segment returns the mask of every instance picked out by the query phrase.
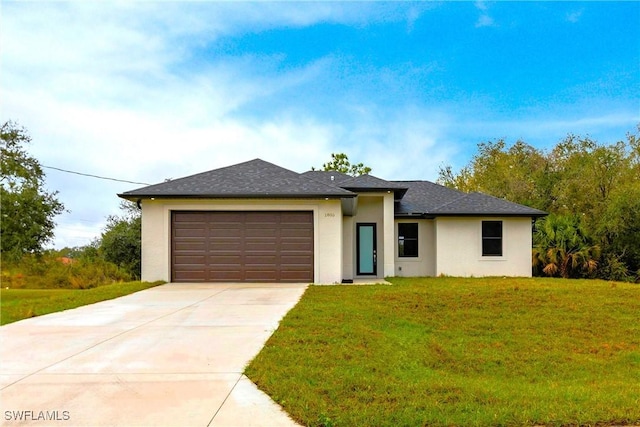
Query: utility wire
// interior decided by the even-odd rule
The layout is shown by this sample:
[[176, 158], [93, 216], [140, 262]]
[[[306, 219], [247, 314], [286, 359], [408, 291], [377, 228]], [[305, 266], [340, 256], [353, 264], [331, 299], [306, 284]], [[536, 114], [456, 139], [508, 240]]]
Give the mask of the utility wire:
[[42, 165], [42, 167], [59, 171], [67, 173], [73, 174], [90, 177], [100, 179], [114, 181], [134, 184], [147, 185], [152, 185], [147, 183], [142, 182], [138, 182], [107, 177], [90, 174], [67, 170], [55, 167]]

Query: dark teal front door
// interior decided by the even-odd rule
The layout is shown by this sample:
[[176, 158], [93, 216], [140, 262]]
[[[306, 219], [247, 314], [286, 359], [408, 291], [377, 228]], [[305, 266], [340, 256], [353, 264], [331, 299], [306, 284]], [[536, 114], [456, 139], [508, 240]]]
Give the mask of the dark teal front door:
[[377, 275], [377, 259], [376, 236], [376, 223], [359, 223], [357, 226], [357, 275]]

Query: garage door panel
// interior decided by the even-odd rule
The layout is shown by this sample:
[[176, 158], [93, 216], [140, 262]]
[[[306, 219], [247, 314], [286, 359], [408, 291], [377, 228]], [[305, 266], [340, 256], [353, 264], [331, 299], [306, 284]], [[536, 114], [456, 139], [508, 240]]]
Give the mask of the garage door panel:
[[244, 215], [246, 219], [246, 224], [255, 223], [268, 223], [266, 222], [275, 223], [279, 223], [281, 216], [282, 212], [270, 211], [248, 211], [244, 212], [240, 212], [240, 214]]
[[204, 218], [201, 214], [201, 212], [192, 212], [184, 211], [182, 212], [174, 212], [174, 222], [187, 223], [191, 224], [192, 223], [204, 222]]
[[282, 252], [293, 251], [299, 251], [313, 253], [313, 245], [305, 241], [290, 241], [286, 242], [282, 242], [280, 245], [280, 249]]
[[292, 266], [296, 265], [301, 266], [307, 266], [311, 262], [313, 262], [313, 256], [300, 256], [294, 255], [292, 256], [284, 256], [280, 257], [280, 263], [284, 266]]
[[308, 219], [310, 212], [304, 211], [299, 211], [297, 212], [286, 212], [286, 216], [282, 222], [291, 223], [295, 222], [308, 224]]
[[243, 248], [242, 241], [238, 238], [234, 239], [224, 238], [209, 238], [207, 244], [208, 242], [208, 250], [213, 251], [236, 251], [241, 252]]
[[233, 229], [222, 228], [218, 229], [208, 229], [208, 236], [211, 238], [216, 238], [225, 239], [223, 238], [232, 239], [236, 239], [241, 238], [242, 234], [241, 230]]
[[181, 230], [196, 229], [204, 230], [208, 228], [208, 225], [206, 221], [174, 221], [175, 223], [179, 225], [179, 229]]
[[276, 252], [279, 246], [274, 242], [248, 242], [245, 246], [245, 253], [249, 254], [259, 252], [257, 253], [264, 252]]
[[210, 255], [206, 257], [205, 265], [216, 265], [217, 267], [221, 267], [231, 265], [235, 266], [235, 268], [241, 268], [243, 261], [243, 257], [240, 255], [235, 255], [221, 254], [219, 255]]
[[177, 241], [174, 247], [176, 251], [183, 252], [204, 252], [206, 249], [206, 244], [201, 241], [191, 240], [193, 241], [186, 240], [184, 241]]
[[244, 271], [245, 275], [245, 280], [249, 282], [278, 282], [278, 272], [274, 269], [248, 269]]
[[246, 281], [269, 282], [308, 282], [313, 281], [314, 247], [313, 212], [207, 212], [172, 212], [172, 276], [174, 281], [206, 281], [239, 282]]
[[202, 265], [204, 264], [207, 257], [203, 254], [204, 255], [177, 255], [175, 258], [175, 262], [186, 267], [191, 266], [197, 266], [202, 269]]
[[243, 212], [231, 211], [203, 211], [201, 212], [197, 212], [198, 214], [202, 214], [206, 215], [206, 218], [210, 220], [212, 217], [208, 214], [215, 214], [215, 222], [241, 222], [239, 214]]
[[282, 229], [280, 237], [283, 239], [308, 239], [313, 237], [313, 230], [301, 229]]
[[256, 228], [252, 229], [250, 228], [246, 228], [244, 236], [247, 238], [258, 238], [277, 239], [279, 236], [279, 230], [275, 229], [261, 228]]
[[201, 276], [206, 273], [203, 271], [182, 271], [180, 272], [176, 272], [174, 276], [174, 280], [178, 282], [201, 282]]
[[194, 238], [199, 239], [206, 232], [206, 228], [191, 228], [187, 229], [181, 229], [176, 231], [175, 237], [188, 239], [186, 238]]
[[265, 266], [270, 266], [271, 269], [275, 269], [275, 266], [278, 262], [278, 256], [271, 254], [263, 254], [255, 253], [253, 254], [247, 254], [245, 258], [244, 262], [247, 267], [248, 268], [252, 266], [260, 265]]

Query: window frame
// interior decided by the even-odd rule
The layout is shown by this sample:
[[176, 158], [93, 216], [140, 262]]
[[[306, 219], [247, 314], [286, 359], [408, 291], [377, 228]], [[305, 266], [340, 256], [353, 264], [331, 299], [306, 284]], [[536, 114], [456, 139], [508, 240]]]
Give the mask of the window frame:
[[[419, 246], [420, 246], [419, 241], [420, 228], [418, 222], [399, 222], [398, 227], [397, 244], [398, 258], [419, 258], [420, 251]], [[415, 237], [406, 237], [406, 229], [405, 233], [401, 234], [401, 225], [403, 229], [406, 226], [415, 226]], [[415, 253], [406, 254], [406, 241], [415, 242]]]
[[[489, 258], [495, 259], [504, 257], [504, 220], [481, 220], [481, 254], [484, 259]], [[490, 230], [485, 230], [485, 224], [489, 225], [490, 224], [499, 224], [499, 231], [499, 235], [487, 235]], [[495, 242], [499, 241], [499, 251], [491, 250], [492, 248], [484, 246], [486, 242], [488, 246], [490, 242]], [[493, 234], [498, 234], [498, 233], [490, 233]]]

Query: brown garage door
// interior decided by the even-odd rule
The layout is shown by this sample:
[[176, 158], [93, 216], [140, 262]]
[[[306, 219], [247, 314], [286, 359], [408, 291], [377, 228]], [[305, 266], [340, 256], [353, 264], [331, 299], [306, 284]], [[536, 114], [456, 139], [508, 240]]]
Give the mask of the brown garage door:
[[172, 216], [172, 281], [180, 282], [313, 282], [313, 212], [194, 212], [173, 211]]

